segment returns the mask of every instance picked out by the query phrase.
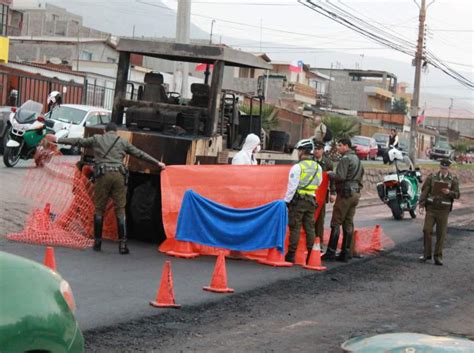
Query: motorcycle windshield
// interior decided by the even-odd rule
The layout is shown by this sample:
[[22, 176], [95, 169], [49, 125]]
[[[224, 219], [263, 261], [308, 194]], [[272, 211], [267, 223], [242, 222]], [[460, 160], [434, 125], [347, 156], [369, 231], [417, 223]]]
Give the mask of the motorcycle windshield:
[[38, 115], [40, 115], [43, 109], [43, 105], [40, 103], [30, 100], [28, 100], [18, 109], [15, 115], [15, 120], [20, 123], [31, 123], [35, 121]]

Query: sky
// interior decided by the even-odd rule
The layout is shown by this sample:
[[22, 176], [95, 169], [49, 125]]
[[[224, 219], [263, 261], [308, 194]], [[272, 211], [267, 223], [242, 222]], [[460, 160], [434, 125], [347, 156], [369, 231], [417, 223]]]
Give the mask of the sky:
[[[241, 43], [229, 43], [235, 45], [256, 45], [246, 43], [245, 39], [253, 41], [281, 42], [280, 48], [268, 48], [267, 53], [285, 51], [284, 47], [291, 45], [299, 47], [326, 48], [341, 48], [352, 53], [410, 61], [409, 56], [389, 50], [385, 50], [381, 47], [346, 28], [320, 15], [296, 1], [284, 0], [193, 0], [192, 5], [192, 21], [205, 31], [210, 32], [211, 22], [215, 17], [214, 32], [215, 39], [222, 35], [242, 38]], [[474, 2], [470, 0], [437, 0], [429, 6], [427, 13], [427, 46], [443, 60], [454, 62], [472, 67], [473, 63], [473, 35], [474, 29], [473, 20]], [[350, 11], [378, 27], [392, 31], [414, 43], [418, 33], [418, 8], [416, 2], [407, 0], [389, 1], [378, 0], [374, 1], [343, 1], [333, 0], [332, 3]], [[177, 0], [162, 0], [163, 4], [173, 9], [177, 8]], [[224, 22], [219, 19], [237, 22], [242, 24]], [[298, 49], [291, 51], [298, 55]], [[461, 68], [466, 66], [457, 65]], [[154, 0], [143, 0], [149, 2]]]

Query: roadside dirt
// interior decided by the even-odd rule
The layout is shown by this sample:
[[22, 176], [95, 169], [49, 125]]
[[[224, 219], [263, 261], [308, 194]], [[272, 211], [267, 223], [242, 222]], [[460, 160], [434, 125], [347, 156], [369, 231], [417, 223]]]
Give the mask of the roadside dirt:
[[[354, 336], [403, 331], [442, 335], [456, 335], [474, 339], [474, 276], [472, 270], [474, 259], [474, 232], [463, 229], [452, 229], [445, 246], [445, 267], [417, 263], [422, 247], [421, 240], [406, 243], [378, 256], [354, 261], [350, 264], [322, 273], [312, 274], [290, 281], [282, 281], [268, 287], [228, 297], [218, 303], [197, 307], [187, 307], [174, 311], [157, 311], [157, 316], [85, 333], [86, 351], [91, 352], [322, 352], [338, 352], [340, 344]], [[465, 228], [472, 230], [472, 223]]]

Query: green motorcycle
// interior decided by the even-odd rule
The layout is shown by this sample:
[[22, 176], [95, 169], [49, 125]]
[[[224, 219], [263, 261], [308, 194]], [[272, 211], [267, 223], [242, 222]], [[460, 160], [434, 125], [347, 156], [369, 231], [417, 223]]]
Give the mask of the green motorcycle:
[[[412, 163], [407, 156], [403, 156], [401, 152], [393, 148], [388, 153], [391, 162], [395, 164], [396, 171], [385, 176], [383, 182], [377, 183], [377, 191], [380, 198], [391, 210], [394, 218], [398, 220], [402, 220], [407, 210], [412, 218], [416, 218], [416, 211], [421, 189], [422, 178], [419, 168], [414, 168]], [[409, 165], [409, 169], [403, 170], [398, 167], [398, 161], [402, 161]]]
[[[55, 134], [55, 125], [54, 121], [45, 119], [42, 114], [43, 105], [39, 103], [29, 100], [23, 104], [19, 109], [13, 108], [9, 120], [9, 128], [5, 138], [5, 143], [3, 157], [3, 161], [6, 167], [14, 167], [21, 158], [25, 160], [35, 158], [35, 162], [39, 166], [43, 163], [48, 152], [40, 145], [46, 134]], [[41, 154], [40, 158], [37, 154]]]

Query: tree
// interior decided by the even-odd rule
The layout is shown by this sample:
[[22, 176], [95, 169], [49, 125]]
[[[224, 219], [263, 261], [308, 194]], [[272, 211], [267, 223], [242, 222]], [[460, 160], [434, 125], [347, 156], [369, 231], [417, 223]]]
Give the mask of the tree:
[[[276, 109], [274, 105], [268, 104], [263, 104], [262, 109], [262, 117], [261, 115], [262, 128], [268, 131], [274, 128], [278, 125], [278, 119], [277, 115], [278, 109]], [[251, 113], [249, 104], [243, 104], [240, 106], [240, 110], [249, 115]], [[255, 104], [253, 107], [253, 114], [259, 114], [259, 105]]]
[[333, 141], [337, 140], [341, 138], [350, 138], [355, 135], [359, 132], [359, 120], [355, 117], [346, 117], [335, 115], [328, 115], [323, 118], [323, 123], [331, 130], [333, 137]]
[[393, 101], [391, 109], [392, 114], [393, 113], [399, 113], [406, 114], [408, 111], [408, 103], [406, 99], [402, 97], [401, 98], [397, 98]]
[[331, 148], [328, 154], [329, 158], [334, 161], [338, 161], [341, 157], [337, 151], [336, 145], [336, 141], [341, 138], [351, 138], [359, 132], [359, 120], [355, 117], [350, 117], [334, 115], [328, 115], [323, 118], [323, 123], [331, 130], [333, 139], [331, 143]]

